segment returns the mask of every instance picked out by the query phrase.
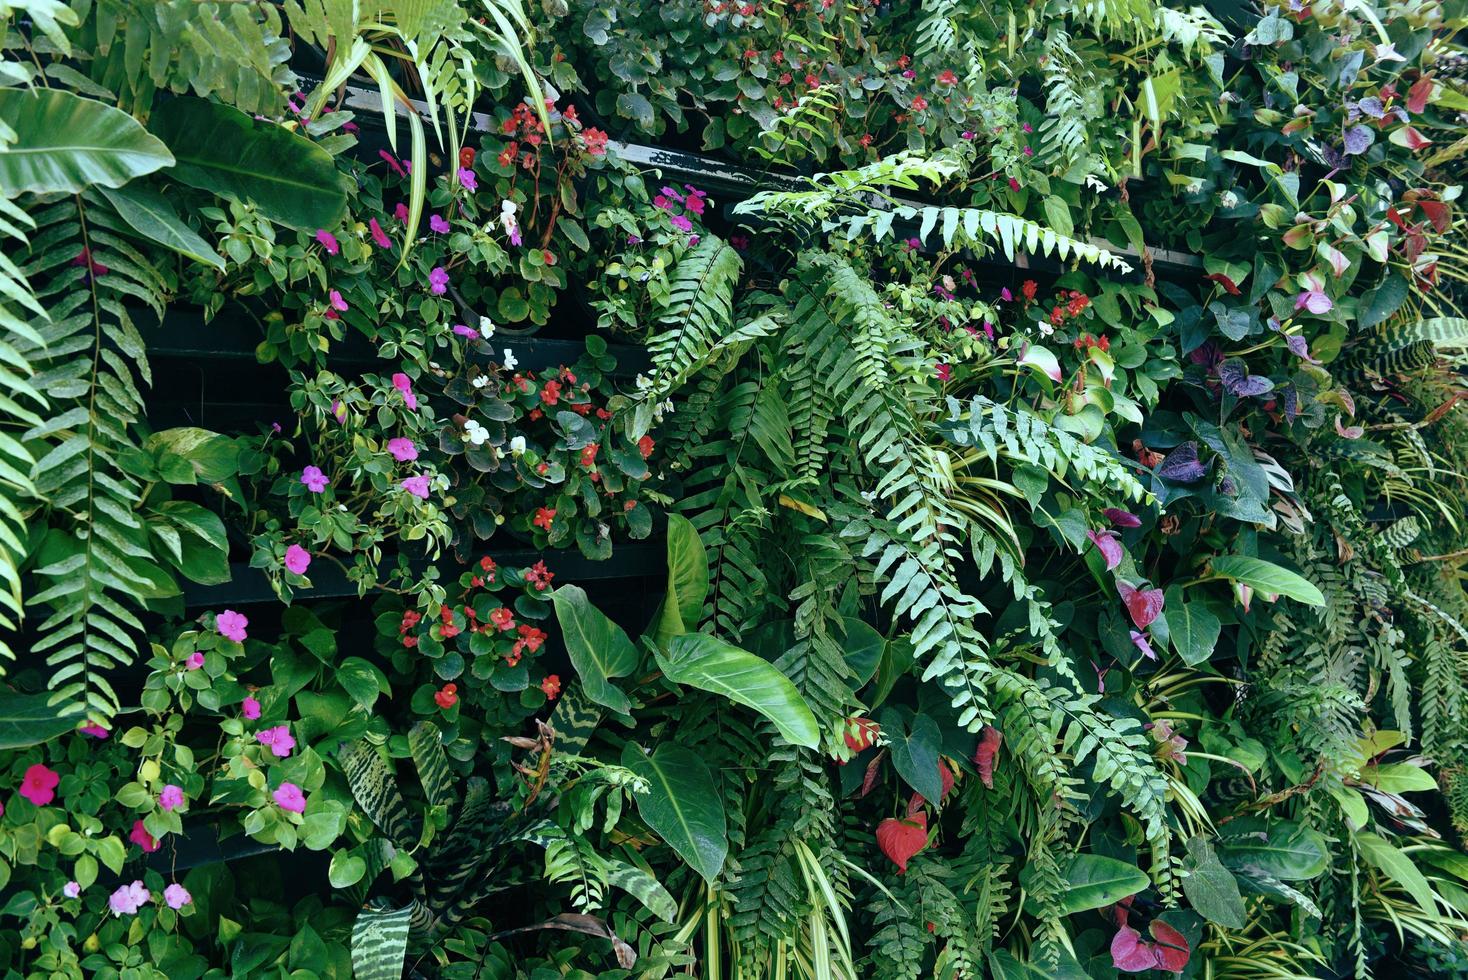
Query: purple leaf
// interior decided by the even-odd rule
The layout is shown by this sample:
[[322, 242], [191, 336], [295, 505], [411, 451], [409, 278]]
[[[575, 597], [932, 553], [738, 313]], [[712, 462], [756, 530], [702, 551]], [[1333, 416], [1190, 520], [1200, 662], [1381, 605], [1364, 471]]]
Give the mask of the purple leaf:
[[1107, 571], [1114, 570], [1123, 558], [1123, 549], [1119, 536], [1116, 532], [1108, 530], [1098, 532], [1087, 530], [1087, 537], [1102, 555]]
[[1165, 457], [1158, 470], [1158, 475], [1165, 479], [1183, 483], [1192, 483], [1202, 479], [1206, 474], [1206, 467], [1199, 461], [1197, 443], [1189, 441], [1180, 445]]
[[1105, 508], [1102, 512], [1114, 527], [1129, 528], [1141, 527], [1142, 522], [1139, 517], [1119, 508]]
[[1344, 150], [1347, 156], [1363, 154], [1374, 143], [1374, 133], [1367, 126], [1357, 125], [1348, 129], [1344, 135]]

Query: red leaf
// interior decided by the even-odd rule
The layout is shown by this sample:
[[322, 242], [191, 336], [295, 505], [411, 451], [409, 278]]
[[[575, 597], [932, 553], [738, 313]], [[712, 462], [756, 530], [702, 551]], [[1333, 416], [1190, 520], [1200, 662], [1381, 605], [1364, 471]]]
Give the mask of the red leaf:
[[1446, 203], [1441, 201], [1424, 199], [1417, 202], [1435, 229], [1440, 233], [1446, 233], [1451, 225], [1451, 207]]
[[908, 860], [927, 846], [927, 833], [926, 814], [919, 812], [904, 820], [890, 818], [882, 820], [876, 830], [876, 838], [879, 846], [885, 855], [897, 865], [900, 873], [905, 873]]
[[1149, 928], [1156, 942], [1143, 940], [1140, 933], [1128, 926], [1120, 928], [1110, 944], [1114, 967], [1125, 972], [1136, 973], [1157, 969], [1180, 974], [1185, 969], [1190, 958], [1190, 947], [1181, 933], [1161, 920], [1154, 920]]
[[877, 736], [880, 732], [880, 725], [871, 719], [858, 717], [847, 720], [844, 738], [846, 743], [853, 753], [858, 753], [875, 743]]
[[881, 764], [886, 754], [886, 750], [882, 749], [867, 766], [857, 798], [866, 797], [875, 787], [879, 777]]
[[1003, 739], [1002, 733], [997, 729], [991, 726], [985, 726], [978, 744], [974, 758], [979, 777], [986, 788], [993, 789], [993, 775], [995, 761]]
[[1241, 295], [1241, 291], [1231, 278], [1223, 274], [1211, 274], [1204, 277], [1207, 279], [1221, 284], [1228, 294], [1235, 296]]
[[1190, 948], [1184, 936], [1178, 930], [1159, 919], [1153, 921], [1150, 927], [1150, 932], [1157, 941], [1155, 948], [1159, 968], [1170, 972], [1181, 973], [1186, 967], [1190, 958]]
[[[945, 800], [954, 783], [954, 777], [950, 769], [945, 765], [940, 758], [937, 764], [941, 785], [941, 796], [940, 803]], [[921, 794], [914, 792], [909, 805], [909, 816], [926, 802]]]
[[1123, 557], [1123, 549], [1119, 535], [1115, 531], [1107, 530], [1099, 532], [1087, 530], [1087, 537], [1102, 555], [1107, 571], [1113, 570], [1119, 565]]
[[1164, 599], [1162, 590], [1157, 588], [1139, 590], [1125, 581], [1117, 581], [1118, 590], [1132, 620], [1138, 629], [1144, 629], [1154, 621], [1163, 609]]
[[1429, 98], [1434, 88], [1433, 80], [1429, 77], [1421, 77], [1411, 87], [1408, 92], [1405, 103], [1408, 112], [1413, 115], [1421, 114], [1425, 109]]

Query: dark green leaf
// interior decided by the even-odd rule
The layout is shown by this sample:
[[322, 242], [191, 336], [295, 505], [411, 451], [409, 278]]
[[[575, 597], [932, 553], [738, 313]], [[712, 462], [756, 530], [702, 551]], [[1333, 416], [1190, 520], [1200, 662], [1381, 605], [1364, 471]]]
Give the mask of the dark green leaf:
[[639, 660], [637, 651], [625, 632], [591, 604], [581, 587], [566, 584], [552, 594], [553, 603], [571, 661], [582, 681], [585, 693], [591, 700], [624, 715], [630, 710], [631, 704], [624, 692], [610, 682], [614, 678], [630, 675], [637, 667]]
[[635, 795], [640, 816], [659, 836], [708, 882], [713, 883], [721, 871], [727, 851], [727, 831], [722, 798], [712, 773], [698, 753], [677, 744], [663, 743], [649, 757], [635, 742], [627, 742], [622, 753], [621, 764], [648, 781], [649, 793]]

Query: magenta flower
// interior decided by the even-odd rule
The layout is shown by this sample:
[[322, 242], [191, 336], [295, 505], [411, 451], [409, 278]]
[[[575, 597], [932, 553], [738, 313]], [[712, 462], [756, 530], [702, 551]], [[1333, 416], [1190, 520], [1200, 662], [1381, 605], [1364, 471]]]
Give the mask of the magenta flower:
[[257, 720], [261, 715], [261, 702], [251, 695], [244, 698], [242, 704], [242, 714], [245, 719], [250, 720]]
[[449, 274], [441, 267], [435, 267], [429, 274], [428, 279], [431, 291], [434, 295], [441, 295], [446, 292], [449, 281]]
[[185, 799], [182, 789], [178, 785], [169, 784], [164, 787], [159, 796], [159, 804], [166, 811], [171, 811], [184, 805]]
[[110, 910], [118, 917], [135, 914], [145, 904], [151, 900], [151, 894], [139, 879], [130, 884], [121, 886], [109, 896], [108, 902]]
[[287, 569], [297, 575], [304, 575], [311, 561], [311, 556], [309, 552], [298, 544], [291, 544], [285, 554], [284, 562]]
[[453, 333], [460, 336], [471, 339], [476, 339], [478, 336], [478, 332], [469, 326], [462, 324], [455, 324], [452, 329]]
[[426, 474], [405, 478], [401, 483], [401, 487], [412, 495], [421, 499], [429, 499], [429, 478]]
[[63, 887], [63, 893], [66, 898], [74, 899], [80, 897], [81, 889], [79, 883], [73, 880], [66, 883]]
[[395, 207], [394, 212], [394, 217], [401, 222], [406, 223], [410, 215], [407, 205], [400, 201]]
[[430, 218], [429, 222], [431, 231], [438, 234], [445, 234], [449, 232], [450, 226], [448, 222], [438, 214], [434, 214]]
[[318, 243], [322, 245], [326, 252], [331, 255], [337, 255], [339, 252], [339, 245], [337, 239], [328, 231], [321, 229], [316, 232], [315, 239]]
[[1124, 510], [1117, 508], [1104, 508], [1102, 512], [1114, 527], [1131, 528], [1140, 527], [1142, 522], [1140, 518]]
[[692, 231], [692, 221], [684, 215], [675, 215], [670, 218], [670, 223], [677, 229], [684, 232]]
[[79, 728], [79, 732], [101, 740], [107, 739], [110, 735], [110, 730], [105, 727], [95, 723], [89, 723]]
[[199, 651], [194, 651], [186, 660], [186, 665], [188, 669], [195, 670], [204, 666], [205, 660], [205, 655]]
[[407, 177], [407, 171], [401, 164], [395, 156], [386, 150], [379, 150], [379, 156], [401, 177]]
[[369, 219], [369, 226], [373, 238], [377, 245], [384, 249], [390, 249], [392, 244], [391, 240], [375, 218]]
[[1033, 133], [1033, 126], [1029, 123], [1025, 121], [1022, 125], [1022, 131], [1026, 134]]
[[329, 293], [329, 304], [332, 309], [339, 312], [345, 312], [350, 308], [348, 303], [344, 299], [339, 291], [332, 289]]
[[1123, 557], [1123, 550], [1119, 535], [1115, 531], [1105, 530], [1098, 532], [1090, 530], [1086, 532], [1088, 538], [1102, 555], [1107, 571], [1115, 569], [1120, 563]]
[[416, 446], [412, 440], [404, 437], [400, 437], [389, 440], [387, 444], [387, 450], [398, 462], [405, 462], [416, 460], [418, 453]]
[[416, 411], [418, 405], [416, 397], [412, 390], [412, 382], [407, 374], [399, 372], [391, 376], [392, 385], [402, 394], [405, 403], [410, 410]]
[[289, 725], [280, 725], [256, 733], [256, 741], [270, 748], [274, 755], [279, 758], [289, 757], [294, 748], [296, 743], [289, 731]]
[[946, 363], [941, 363], [936, 365], [935, 372], [937, 379], [941, 382], [946, 382], [950, 380], [952, 371], [951, 365]]
[[148, 832], [142, 819], [137, 819], [134, 824], [128, 838], [133, 842], [138, 844], [144, 853], [151, 853], [157, 851], [160, 846], [159, 841]]
[[20, 795], [36, 806], [46, 806], [54, 800], [56, 788], [60, 778], [58, 774], [44, 765], [39, 763], [30, 766], [25, 772], [19, 791]]
[[284, 782], [273, 792], [273, 799], [283, 810], [299, 814], [304, 812], [306, 805], [306, 798], [300, 787], [290, 782]]
[[246, 628], [248, 624], [247, 616], [229, 609], [216, 616], [215, 626], [219, 633], [225, 637], [236, 642], [243, 642], [247, 637]]
[[457, 178], [459, 183], [468, 191], [472, 193], [477, 191], [477, 177], [471, 169], [462, 167], [457, 170]]
[[309, 465], [303, 468], [300, 480], [312, 493], [322, 493], [330, 482], [321, 469], [314, 465]]
[[192, 897], [185, 887], [177, 883], [173, 883], [164, 888], [164, 899], [169, 908], [176, 910], [181, 909], [192, 902]]
[[1009, 187], [1012, 191], [1017, 192], [1021, 189], [1021, 183], [1015, 178], [1011, 176], [1008, 180]]
[[1306, 308], [1311, 314], [1322, 315], [1329, 312], [1333, 309], [1333, 301], [1320, 288], [1313, 288], [1301, 292], [1296, 298], [1295, 309]]

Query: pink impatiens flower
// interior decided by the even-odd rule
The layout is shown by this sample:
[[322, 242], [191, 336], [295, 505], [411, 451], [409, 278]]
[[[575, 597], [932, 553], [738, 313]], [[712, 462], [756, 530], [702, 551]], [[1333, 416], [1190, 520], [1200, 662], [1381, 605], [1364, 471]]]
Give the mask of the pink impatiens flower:
[[441, 295], [446, 292], [449, 281], [449, 276], [445, 269], [441, 267], [436, 267], [430, 271], [428, 279], [431, 292], [436, 295]]
[[31, 766], [26, 770], [18, 793], [36, 806], [47, 806], [55, 799], [55, 791], [60, 779], [58, 774], [44, 765], [39, 763]]
[[405, 478], [401, 483], [401, 487], [410, 494], [421, 499], [429, 499], [429, 478], [426, 474]]
[[383, 229], [375, 218], [370, 218], [369, 225], [372, 236], [377, 245], [384, 249], [390, 249], [392, 244], [391, 239]]
[[182, 788], [176, 785], [170, 784], [164, 787], [159, 796], [159, 805], [166, 811], [171, 811], [184, 805], [185, 799]]
[[194, 651], [186, 660], [186, 665], [188, 669], [195, 670], [204, 666], [205, 662], [205, 654], [199, 651]]
[[142, 819], [135, 821], [128, 839], [140, 846], [144, 853], [151, 853], [157, 851], [160, 846], [158, 839], [152, 836], [146, 828]]
[[311, 556], [309, 552], [298, 544], [291, 544], [285, 553], [284, 562], [287, 569], [294, 574], [304, 575], [311, 561]]
[[412, 389], [412, 382], [407, 374], [399, 372], [391, 376], [392, 385], [402, 394], [405, 403], [410, 410], [416, 411], [418, 405], [416, 397]]
[[151, 894], [139, 879], [130, 884], [121, 886], [109, 896], [108, 902], [110, 910], [118, 917], [135, 914], [145, 904], [151, 900]]
[[432, 231], [438, 234], [445, 234], [449, 232], [450, 226], [448, 222], [438, 214], [434, 214], [430, 218], [429, 224]]
[[339, 312], [346, 312], [350, 307], [338, 290], [329, 290], [329, 302], [332, 309]]
[[63, 895], [67, 898], [75, 899], [79, 897], [81, 892], [81, 888], [78, 882], [73, 880], [66, 883], [63, 887]]
[[176, 910], [181, 909], [192, 902], [192, 897], [185, 887], [177, 883], [172, 883], [164, 889], [164, 900], [169, 908]]
[[311, 493], [322, 493], [330, 482], [321, 469], [314, 465], [309, 465], [303, 468], [300, 480]]
[[415, 460], [418, 456], [418, 451], [413, 441], [403, 436], [389, 440], [387, 444], [387, 451], [399, 462], [407, 462]]
[[284, 758], [290, 755], [296, 744], [294, 738], [290, 734], [288, 725], [281, 725], [256, 733], [256, 740], [260, 743], [269, 747], [274, 755], [279, 758]]
[[339, 245], [337, 239], [328, 231], [321, 229], [316, 232], [315, 239], [318, 243], [322, 245], [326, 252], [331, 255], [337, 255], [339, 252]]
[[253, 696], [247, 696], [243, 699], [242, 706], [242, 714], [245, 719], [250, 720], [257, 720], [261, 715], [261, 703]]
[[306, 806], [306, 798], [300, 787], [290, 782], [284, 782], [273, 792], [273, 800], [284, 810], [298, 814], [303, 813]]
[[248, 618], [242, 614], [231, 610], [225, 610], [216, 617], [215, 625], [220, 634], [227, 638], [236, 642], [243, 642], [247, 637], [246, 628], [248, 624]]
[[468, 191], [472, 193], [477, 191], [477, 177], [472, 169], [460, 167], [457, 171], [457, 178], [459, 183]]
[[107, 739], [110, 735], [110, 730], [103, 726], [95, 723], [89, 723], [78, 728], [79, 732], [101, 740]]
[[692, 230], [692, 223], [689, 218], [684, 215], [675, 215], [670, 218], [670, 223], [676, 228], [681, 231], [687, 232]]

